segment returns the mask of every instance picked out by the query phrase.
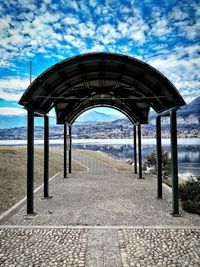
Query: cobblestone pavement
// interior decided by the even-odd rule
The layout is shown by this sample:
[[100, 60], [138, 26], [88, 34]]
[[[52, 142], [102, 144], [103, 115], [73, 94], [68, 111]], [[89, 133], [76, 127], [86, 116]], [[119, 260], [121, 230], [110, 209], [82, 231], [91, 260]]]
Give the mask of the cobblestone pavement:
[[122, 259], [122, 267], [128, 267], [158, 266], [181, 267], [200, 266], [200, 230], [184, 229], [140, 229], [135, 230], [119, 230], [119, 238], [120, 248]]
[[53, 266], [68, 267], [154, 267], [158, 266], [167, 267], [200, 267], [200, 229], [153, 229], [141, 228], [133, 229], [91, 228], [87, 229], [75, 228], [62, 228], [54, 227], [48, 228], [42, 227], [10, 228], [0, 228], [0, 266], [17, 267], [43, 267]]
[[81, 229], [33, 229], [28, 228], [24, 229], [6, 228], [8, 229], [0, 229], [0, 266], [10, 267], [43, 266], [68, 266], [81, 267], [85, 266], [85, 257], [87, 242], [87, 230]]

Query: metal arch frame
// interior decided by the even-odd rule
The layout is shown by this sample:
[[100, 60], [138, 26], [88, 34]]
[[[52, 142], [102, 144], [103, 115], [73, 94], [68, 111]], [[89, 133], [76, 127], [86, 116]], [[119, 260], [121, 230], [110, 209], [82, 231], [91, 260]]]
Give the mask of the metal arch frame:
[[[44, 115], [46, 115], [53, 105], [52, 97], [59, 98], [66, 90], [71, 90], [76, 84], [87, 83], [95, 80], [99, 81], [99, 87], [105, 95], [103, 85], [107, 80], [116, 81], [116, 88], [118, 83], [129, 85], [140, 90], [144, 95], [144, 97], [154, 97], [154, 100], [145, 102], [147, 106], [145, 111], [148, 113], [150, 105], [154, 108], [159, 116], [170, 112], [171, 138], [172, 184], [173, 216], [179, 215], [178, 190], [177, 147], [177, 133], [176, 110], [185, 103], [180, 94], [169, 80], [157, 70], [145, 63], [136, 59], [122, 55], [107, 53], [92, 53], [79, 56], [60, 62], [40, 75], [27, 89], [18, 103], [22, 105], [28, 110], [28, 130], [27, 139], [28, 143], [27, 178], [27, 213], [33, 213], [33, 202], [34, 162], [34, 114], [38, 113]], [[123, 101], [117, 106], [117, 97], [115, 101], [111, 101], [107, 103], [97, 100], [87, 104], [88, 108], [97, 105], [106, 105], [119, 108], [123, 112], [128, 114], [133, 121], [138, 123], [138, 150], [141, 150], [141, 138], [140, 125], [142, 122], [143, 117], [135, 118], [134, 109], [122, 109], [129, 101]], [[46, 157], [45, 166], [48, 166], [47, 157], [48, 159], [48, 122], [45, 118], [45, 153]], [[157, 121], [157, 149], [160, 155], [161, 146], [160, 137], [160, 131], [161, 129], [159, 121]], [[86, 106], [81, 107], [80, 111], [77, 109], [67, 115], [72, 117], [64, 117], [65, 120], [73, 120]], [[46, 190], [44, 193], [48, 197], [48, 170], [44, 175]], [[161, 180], [159, 176], [158, 192], [158, 196], [162, 197]], [[124, 99], [131, 95], [123, 92]], [[162, 101], [159, 97], [163, 95], [167, 97]], [[141, 151], [138, 159], [141, 161]], [[46, 97], [46, 99], [38, 100], [39, 98]], [[143, 110], [142, 104], [138, 109]], [[88, 99], [89, 95], [83, 95]], [[161, 157], [158, 163], [161, 164]], [[160, 164], [158, 174], [160, 173]], [[65, 121], [60, 122], [65, 124]], [[141, 169], [138, 171], [141, 173]]]
[[[147, 123], [147, 117], [149, 109], [148, 106], [142, 111], [146, 111], [146, 115], [141, 112], [141, 108], [135, 103], [134, 99], [127, 100], [121, 101], [121, 100], [119, 95], [114, 97], [114, 99], [113, 100], [111, 95], [110, 98], [112, 99], [103, 99], [99, 97], [97, 97], [101, 94], [97, 94], [95, 95], [88, 95], [84, 98], [80, 100], [81, 99], [74, 99], [70, 101], [70, 102], [66, 100], [67, 105], [68, 104], [59, 117], [57, 117], [57, 122], [63, 123], [61, 122], [65, 121], [69, 122], [71, 121], [66, 118], [73, 116], [73, 113], [76, 112], [76, 109], [84, 109], [84, 106], [94, 106], [95, 104], [96, 103], [102, 105], [116, 106], [126, 111], [127, 109], [127, 112], [128, 116], [132, 118], [136, 123], [140, 118], [142, 123]], [[58, 110], [57, 106], [55, 106], [56, 110], [56, 114], [58, 114]], [[91, 102], [90, 97], [93, 97]], [[65, 103], [65, 101], [62, 102]]]
[[[77, 84], [76, 86], [70, 87], [64, 89], [62, 90], [66, 90], [65, 93], [62, 94], [58, 97], [61, 98], [67, 98], [69, 95], [69, 97], [73, 94], [79, 93], [87, 89], [88, 89], [93, 92], [100, 93], [102, 93], [102, 91], [97, 91], [103, 88], [92, 86], [93, 85], [88, 85], [88, 87], [85, 87], [85, 84], [89, 83], [84, 81], [83, 86], [81, 82], [81, 84]], [[139, 93], [137, 89], [131, 85], [121, 86], [116, 87], [117, 82], [110, 79], [106, 79], [106, 81], [113, 81], [115, 84], [115, 86], [108, 86], [104, 87], [106, 91], [104, 92], [105, 94], [109, 92], [115, 93], [114, 92], [122, 90], [127, 92], [127, 94], [134, 94], [133, 96], [137, 97], [141, 96], [140, 97], [144, 96], [143, 94]], [[59, 99], [56, 101], [59, 102]], [[89, 82], [93, 82], [92, 80]]]
[[[71, 83], [71, 86], [67, 88], [65, 86], [53, 95], [48, 95], [44, 94], [41, 96], [36, 96], [39, 97], [46, 97], [46, 102], [43, 98], [42, 101], [43, 105], [45, 105], [49, 102], [49, 110], [47, 107], [47, 113], [52, 107], [52, 103], [51, 96], [54, 98], [58, 97], [66, 96], [69, 89], [70, 97], [73, 90], [73, 88], [75, 88], [81, 84], [85, 82], [90, 82], [94, 80], [104, 80], [117, 82], [117, 76], [116, 78], [112, 77], [112, 79], [109, 75], [107, 78], [104, 74], [104, 77], [100, 77], [97, 75], [98, 76], [94, 77], [82, 80], [79, 80], [73, 83]], [[137, 91], [139, 91], [145, 96], [154, 96], [157, 101], [160, 105], [162, 102], [159, 97], [156, 99], [156, 95], [151, 95], [152, 93], [152, 91], [144, 84], [140, 84], [140, 86], [138, 86], [139, 82], [140, 81], [138, 81], [132, 77], [131, 76], [132, 82], [125, 80], [121, 80], [121, 82], [127, 86], [133, 87], [134, 84], [134, 87], [137, 83]], [[150, 104], [155, 110], [155, 103], [152, 102], [152, 99]], [[60, 87], [64, 84], [63, 81], [62, 83], [56, 85], [54, 86]], [[54, 87], [48, 89], [53, 92], [53, 89]], [[125, 95], [129, 96], [131, 95], [127, 93], [123, 95], [127, 96]], [[111, 72], [114, 74], [117, 72]], [[144, 91], [148, 91], [148, 95], [147, 92]], [[83, 76], [81, 75], [80, 75], [81, 77]], [[103, 92], [106, 93], [106, 92], [107, 91]], [[106, 91], [106, 86], [105, 89]], [[123, 91], [123, 86], [122, 89]]]
[[[28, 88], [25, 92], [20, 101], [23, 106], [27, 98], [29, 98], [29, 102], [33, 101], [35, 104], [45, 106], [46, 112], [50, 106], [51, 108], [52, 101], [36, 101], [35, 94], [37, 94], [37, 90], [44, 95], [53, 96], [59, 96], [63, 90], [66, 90], [66, 83], [71, 87], [78, 83], [85, 82], [96, 79], [96, 80], [103, 79], [110, 79], [111, 74], [113, 74], [112, 80], [123, 82], [131, 86], [136, 84], [139, 89], [147, 96], [150, 95], [154, 95], [155, 100], [150, 103], [153, 108], [158, 112], [172, 105], [180, 106], [185, 104], [185, 103], [176, 89], [167, 78], [158, 71], [149, 65], [137, 59], [118, 54], [104, 53], [92, 53], [71, 58], [58, 63], [39, 76]], [[163, 94], [168, 93], [166, 100], [162, 101], [158, 98], [155, 98], [161, 93]], [[32, 93], [33, 99], [30, 98]], [[148, 73], [147, 77], [144, 76]], [[163, 88], [159, 88], [160, 85]], [[152, 78], [153, 84], [151, 81]]]
[[[39, 81], [43, 81], [44, 78], [49, 75], [51, 76], [55, 71], [57, 68], [57, 70], [64, 66], [65, 64], [67, 65], [71, 65], [78, 62], [78, 61], [83, 62], [86, 57], [87, 60], [87, 58], [94, 62], [97, 61], [96, 57], [102, 58], [101, 59], [101, 60], [105, 60], [108, 58], [113, 61], [120, 63], [126, 64], [128, 63], [132, 65], [134, 64], [138, 64], [143, 66], [144, 68], [148, 68], [148, 71], [150, 71], [157, 75], [164, 80], [174, 89], [178, 95], [179, 93], [173, 84], [160, 72], [156, 69], [150, 65], [138, 59], [128, 56], [120, 54], [112, 53], [107, 53], [103, 52], [105, 53], [91, 53], [75, 56], [64, 60], [60, 62], [49, 68], [36, 78], [27, 89], [23, 95], [20, 101], [20, 104], [23, 104], [23, 99], [28, 92], [32, 93], [31, 92], [35, 86]], [[68, 76], [67, 79], [68, 81]]]

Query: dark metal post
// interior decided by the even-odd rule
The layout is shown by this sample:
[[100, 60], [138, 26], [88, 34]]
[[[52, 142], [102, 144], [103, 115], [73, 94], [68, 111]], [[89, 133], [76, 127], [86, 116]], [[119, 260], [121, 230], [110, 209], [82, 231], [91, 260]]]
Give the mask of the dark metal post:
[[67, 126], [68, 125], [64, 124], [64, 178], [67, 178]]
[[69, 173], [71, 173], [72, 167], [72, 127], [73, 126], [69, 125]]
[[48, 198], [49, 196], [49, 184], [48, 186], [49, 178], [49, 117], [45, 115], [44, 118], [44, 198]]
[[157, 196], [158, 198], [162, 198], [162, 155], [161, 138], [161, 116], [157, 116], [156, 119], [156, 133], [157, 155]]
[[133, 145], [134, 147], [133, 146], [134, 151], [134, 173], [137, 174], [137, 144], [136, 131], [136, 127], [134, 124], [133, 129], [133, 137], [134, 141], [133, 139], [134, 143]]
[[138, 156], [139, 170], [139, 179], [142, 179], [142, 162], [141, 147], [141, 124], [139, 124], [138, 127]]
[[27, 125], [28, 123], [27, 132], [27, 213], [30, 214], [34, 212], [34, 113], [32, 110], [28, 110], [28, 120]]
[[177, 148], [177, 125], [176, 114], [176, 110], [172, 110], [170, 114], [171, 135], [171, 159], [172, 177], [172, 196], [173, 210], [172, 215], [179, 215], [179, 203], [178, 184], [178, 167]]

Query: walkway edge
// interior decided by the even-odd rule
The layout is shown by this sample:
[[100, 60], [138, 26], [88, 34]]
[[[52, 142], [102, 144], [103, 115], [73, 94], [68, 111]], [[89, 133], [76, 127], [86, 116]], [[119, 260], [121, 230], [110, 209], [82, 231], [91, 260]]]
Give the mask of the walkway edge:
[[[6, 211], [1, 214], [0, 217], [0, 224], [5, 222], [11, 217], [18, 211], [22, 208], [25, 203], [27, 199], [27, 197], [25, 197], [19, 201]], [[43, 183], [42, 185], [41, 185], [34, 190], [34, 194], [35, 193], [41, 189], [44, 185]], [[50, 181], [60, 174], [61, 170], [60, 172], [56, 173], [54, 176], [49, 179], [49, 181]]]
[[169, 229], [174, 230], [191, 229], [195, 229], [200, 230], [200, 226], [158, 226], [154, 225], [150, 226], [130, 226], [126, 225], [112, 226], [90, 226], [80, 225], [76, 226], [68, 225], [64, 226], [66, 225], [57, 226], [59, 225], [19, 225], [0, 225], [0, 229], [8, 228], [19, 229], [23, 228], [26, 229], [90, 229], [109, 230], [114, 230], [133, 229], [148, 229], [165, 230]]

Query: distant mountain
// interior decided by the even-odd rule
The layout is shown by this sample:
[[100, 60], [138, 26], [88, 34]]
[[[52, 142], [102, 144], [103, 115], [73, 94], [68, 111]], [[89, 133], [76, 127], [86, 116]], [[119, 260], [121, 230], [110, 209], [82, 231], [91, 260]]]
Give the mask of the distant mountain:
[[[27, 126], [27, 116], [25, 115], [0, 115], [0, 129], [11, 128], [19, 127], [23, 127]], [[43, 118], [38, 118], [38, 117], [34, 119], [35, 126], [42, 126], [44, 125], [44, 121]], [[54, 125], [56, 124], [56, 120], [54, 118], [50, 118], [50, 125]]]
[[[98, 112], [90, 112], [79, 117], [79, 121], [75, 123], [72, 128], [74, 138], [81, 138], [85, 139], [90, 138], [132, 138], [133, 132], [133, 124], [125, 117], [120, 117]], [[199, 108], [200, 98], [197, 98], [191, 103], [181, 108], [178, 112], [177, 122], [178, 126], [178, 137], [182, 138], [187, 137], [200, 137], [200, 110]], [[27, 132], [25, 127], [27, 123], [27, 119], [26, 116], [0, 116], [0, 140], [26, 139]], [[155, 138], [156, 130], [155, 122], [156, 114], [152, 111], [149, 116], [149, 124], [143, 125], [142, 128], [142, 135], [149, 138]], [[62, 125], [59, 126], [55, 124], [55, 119], [50, 118], [50, 135], [51, 139], [63, 139], [63, 129]], [[43, 118], [35, 118], [35, 126], [40, 126], [35, 128], [35, 139], [42, 139], [44, 134], [43, 124], [44, 122]], [[162, 133], [165, 138], [170, 138], [169, 116], [162, 116]]]
[[19, 127], [26, 126], [26, 120], [27, 122], [26, 115], [10, 115], [8, 116], [4, 115], [0, 115], [0, 128], [8, 128]]
[[117, 120], [122, 118], [121, 116], [113, 115], [105, 113], [97, 112], [98, 111], [93, 111], [91, 112], [90, 112], [86, 114], [81, 115], [78, 119], [77, 121], [80, 122], [108, 122]]
[[[184, 106], [180, 109], [179, 109], [177, 113], [178, 117], [178, 123], [185, 124], [185, 126], [190, 127], [190, 125], [195, 124], [199, 124], [200, 122], [200, 97], [198, 97], [190, 103], [189, 104]], [[78, 124], [86, 123], [103, 122], [111, 122], [117, 121], [116, 124], [121, 125], [119, 124], [124, 125], [122, 124], [129, 120], [125, 117], [123, 117], [95, 111], [93, 111], [89, 112], [89, 113], [81, 115], [77, 120]], [[27, 116], [25, 115], [16, 115], [18, 116], [10, 115], [0, 115], [0, 129], [9, 128], [19, 127], [23, 127], [27, 125]], [[156, 114], [153, 110], [149, 115], [149, 120], [150, 124], [155, 124], [155, 120]], [[43, 118], [36, 118], [35, 121], [35, 126], [43, 126], [44, 123]], [[54, 118], [50, 118], [50, 125], [54, 125], [56, 124], [56, 120]]]
[[192, 115], [198, 117], [198, 118], [200, 122], [200, 97], [198, 97], [195, 99], [190, 103], [184, 106], [179, 110], [178, 111], [177, 113], [179, 117], [183, 117], [184, 118], [188, 117]]
[[[184, 106], [177, 110], [177, 115], [178, 123], [190, 125], [194, 124], [198, 124], [200, 121], [200, 97], [199, 97], [195, 99], [190, 103]], [[149, 123], [155, 124], [156, 112], [153, 110], [151, 110], [149, 114]], [[162, 117], [162, 121], [168, 124], [169, 124], [169, 117]]]
[[[78, 118], [78, 123], [93, 122], [109, 122], [117, 120], [122, 118], [122, 117], [114, 115], [103, 113], [98, 112], [94, 111], [83, 115]], [[23, 127], [27, 125], [27, 116], [25, 115], [10, 115], [8, 116], [4, 115], [0, 115], [0, 129], [11, 128], [19, 127]], [[35, 126], [43, 126], [44, 123], [43, 118], [35, 118]], [[54, 118], [50, 118], [50, 125], [54, 125], [56, 124], [56, 120]]]

